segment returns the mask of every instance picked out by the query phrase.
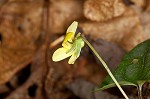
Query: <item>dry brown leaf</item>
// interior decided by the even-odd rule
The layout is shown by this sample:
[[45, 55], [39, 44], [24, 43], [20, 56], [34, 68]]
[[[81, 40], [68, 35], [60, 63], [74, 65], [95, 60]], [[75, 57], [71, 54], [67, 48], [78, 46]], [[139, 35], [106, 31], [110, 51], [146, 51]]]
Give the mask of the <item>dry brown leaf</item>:
[[[132, 34], [128, 37], [131, 38], [127, 40], [129, 40], [129, 42], [125, 42], [127, 39], [124, 39], [124, 43], [123, 45], [126, 46], [128, 45], [129, 46], [131, 45], [128, 43], [133, 41], [133, 39], [137, 39], [137, 43], [138, 41], [139, 43], [138, 38], [139, 40], [143, 38], [143, 41], [149, 39], [150, 39], [150, 16], [149, 18], [150, 14], [150, 1], [148, 0], [143, 0], [143, 2], [145, 2], [146, 7], [143, 8], [147, 8], [145, 10], [141, 12], [137, 10], [139, 9], [137, 8], [136, 10], [136, 6], [134, 9], [139, 13], [140, 22], [141, 23], [134, 27], [133, 30], [129, 33]], [[135, 43], [134, 45], [136, 45]], [[138, 3], [138, 0], [137, 1]]]
[[29, 77], [25, 83], [24, 81], [24, 84], [15, 90], [9, 95], [5, 98], [8, 99], [34, 99], [32, 98], [37, 99], [48, 99], [44, 97], [46, 97], [46, 95], [42, 96], [44, 87], [43, 83], [45, 79], [46, 74], [48, 69], [47, 70], [47, 65], [45, 61], [46, 61], [46, 54], [45, 54], [47, 46], [47, 43], [44, 42], [44, 43], [38, 50], [34, 57], [32, 65], [30, 69], [31, 73]]
[[67, 87], [71, 90], [78, 96], [82, 99], [121, 99], [119, 97], [112, 95], [106, 92], [101, 91], [97, 92], [91, 92], [91, 90], [93, 90], [99, 87], [97, 87], [97, 86], [90, 82], [82, 79], [75, 79], [75, 81], [70, 84], [67, 85]]
[[141, 24], [137, 24], [136, 26], [132, 28], [132, 30], [127, 34], [129, 35], [124, 35], [124, 36], [121, 42], [120, 41], [120, 46], [121, 46], [127, 50], [128, 52], [130, 50], [138, 44], [143, 41], [146, 40], [145, 34], [143, 30], [143, 26], [142, 28]]
[[0, 49], [1, 53], [0, 58], [0, 84], [7, 82], [14, 74], [28, 64], [32, 59], [32, 57], [36, 48], [36, 44], [35, 43], [38, 38], [39, 38], [41, 26], [40, 24], [41, 20], [41, 17], [40, 17], [42, 13], [41, 4], [28, 3], [10, 3], [3, 6], [0, 11], [0, 34], [2, 39]]
[[[72, 93], [74, 93], [82, 99], [124, 99], [120, 96], [121, 97], [117, 97], [119, 92], [119, 90], [115, 89], [115, 88], [111, 90], [108, 92], [104, 91], [92, 92], [90, 91], [96, 89], [99, 87], [94, 84], [86, 80], [79, 78], [78, 79], [74, 79], [76, 80], [70, 84], [67, 85], [67, 89], [68, 88], [74, 92]], [[131, 96], [128, 94], [129, 99], [135, 99], [138, 97], [136, 96]], [[133, 88], [130, 88], [131, 91]], [[112, 93], [115, 92], [117, 93]]]
[[146, 6], [147, 0], [131, 0], [131, 2], [132, 2], [136, 5], [140, 7], [145, 8]]
[[[124, 15], [122, 17], [116, 18], [107, 22], [101, 22], [103, 23], [95, 22], [89, 22], [81, 23], [80, 26], [83, 30], [85, 34], [89, 35], [94, 38], [101, 38], [105, 40], [117, 43], [125, 49], [128, 50], [132, 49], [134, 46], [144, 40], [145, 40], [142, 35], [144, 35], [144, 34], [140, 25], [141, 25], [140, 22], [138, 14], [136, 14], [134, 10], [130, 9], [128, 9]], [[140, 31], [137, 31], [140, 33], [135, 32], [131, 32], [137, 25]], [[130, 44], [125, 46], [122, 45], [123, 43]], [[133, 40], [132, 38], [132, 34], [133, 35], [136, 36]], [[125, 39], [126, 37], [126, 40], [122, 40]], [[140, 37], [142, 36], [142, 38]], [[132, 40], [131, 42], [131, 38]]]
[[[55, 49], [47, 50], [49, 43], [54, 37], [53, 33], [63, 33], [71, 22], [75, 20], [79, 20], [83, 17], [82, 13], [83, 0], [50, 0], [52, 1], [45, 0], [45, 6], [44, 5], [44, 0], [35, 0], [40, 2], [36, 2], [34, 0], [7, 0], [13, 2], [8, 4], [7, 4], [0, 8], [0, 65], [0, 84], [4, 83], [10, 79], [13, 75], [21, 69], [25, 67], [28, 63], [32, 61], [33, 63], [31, 67], [31, 74], [27, 80], [23, 85], [13, 91], [6, 99], [46, 99], [50, 98], [55, 99], [61, 98], [62, 99], [70, 98], [71, 92], [66, 91], [66, 86], [76, 78], [81, 78], [86, 79], [97, 84], [102, 81], [105, 74], [104, 69], [99, 69], [99, 65], [95, 61], [88, 52], [88, 57], [81, 56], [77, 61], [75, 65], [68, 65], [67, 60], [56, 63], [51, 61], [51, 56]], [[143, 28], [140, 22], [139, 17], [132, 9], [128, 10], [124, 6], [121, 0], [100, 0], [104, 2], [103, 5], [107, 5], [106, 2], [112, 2], [107, 6], [102, 6], [104, 10], [99, 11], [93, 7], [94, 11], [92, 17], [87, 15], [86, 17], [90, 19], [95, 21], [110, 20], [110, 21], [100, 23], [91, 21], [80, 24], [80, 27], [84, 30], [85, 34], [88, 34], [94, 38], [100, 38], [120, 44], [123, 47], [128, 50], [143, 40]], [[97, 47], [103, 50], [104, 59], [109, 62], [111, 62], [107, 64], [113, 64], [117, 63], [121, 56], [117, 56], [118, 59], [109, 61], [112, 57], [112, 55], [108, 53], [107, 49], [114, 50], [107, 46], [103, 46], [107, 43], [102, 43], [102, 46]], [[145, 33], [144, 37], [149, 38], [148, 34], [149, 30], [149, 16], [147, 11], [146, 17], [140, 18], [143, 20]], [[44, 37], [44, 41], [40, 42], [41, 36], [39, 35], [43, 32], [48, 35]], [[44, 25], [48, 25], [49, 22], [49, 26], [45, 28], [44, 27], [42, 32], [40, 28]], [[34, 90], [33, 95], [30, 95], [30, 88]], [[95, 0], [96, 5], [103, 3]], [[49, 21], [45, 21], [42, 17], [49, 18]], [[89, 2], [95, 2], [87, 0], [85, 4]], [[49, 13], [47, 13], [45, 9], [49, 9]], [[101, 17], [98, 16], [102, 14], [100, 12], [104, 12]], [[43, 46], [36, 46], [40, 43]], [[94, 15], [97, 15], [97, 17], [93, 18]], [[47, 51], [50, 52], [47, 56]], [[1, 91], [7, 91], [6, 89]], [[111, 9], [109, 9], [111, 4]], [[107, 58], [104, 57], [107, 55]], [[126, 12], [123, 11], [127, 10]], [[43, 16], [48, 15], [50, 16]]]
[[106, 21], [115, 17], [121, 16], [124, 12], [125, 12], [126, 8], [122, 1], [123, 0], [87, 0], [84, 4], [84, 13], [85, 17], [93, 21]]
[[52, 33], [64, 33], [67, 28], [70, 24], [71, 23], [75, 20], [78, 20], [82, 18], [83, 16], [82, 10], [84, 9], [82, 9], [83, 1], [81, 0], [56, 0], [58, 1], [54, 0], [53, 0], [50, 6], [50, 21], [49, 19], [50, 25], [49, 29], [50, 29]]
[[144, 84], [143, 86], [143, 90], [142, 93], [143, 91], [142, 95], [143, 93], [143, 98], [146, 99], [150, 99], [150, 82], [149, 84], [148, 82]]
[[[91, 43], [95, 49], [102, 58], [106, 63], [109, 67], [111, 71], [114, 71], [116, 69], [120, 62], [122, 58], [125, 53], [125, 52], [122, 48], [111, 42], [107, 42], [103, 40], [99, 39], [98, 39], [93, 42], [91, 42]], [[97, 61], [97, 63], [101, 64], [101, 63], [97, 58], [96, 56], [95, 58]]]
[[150, 3], [149, 1], [149, 5], [147, 10], [140, 15], [141, 21], [142, 21], [142, 25], [144, 30], [144, 35], [145, 33], [144, 37], [147, 39], [150, 39]]
[[[71, 23], [75, 20], [79, 20], [83, 18], [83, 1], [81, 0], [56, 0], [58, 1], [54, 0], [51, 0], [49, 8], [49, 30], [53, 33], [61, 34], [65, 32], [67, 28], [70, 24]], [[45, 0], [35, 0], [37, 1], [33, 0], [7, 0], [10, 2], [19, 4], [20, 3], [24, 3], [28, 5], [28, 3], [42, 4], [44, 1]], [[39, 18], [42, 17], [41, 15]], [[19, 8], [16, 9], [19, 10]], [[33, 12], [36, 13], [36, 12], [37, 11]], [[28, 7], [27, 5], [26, 7]]]

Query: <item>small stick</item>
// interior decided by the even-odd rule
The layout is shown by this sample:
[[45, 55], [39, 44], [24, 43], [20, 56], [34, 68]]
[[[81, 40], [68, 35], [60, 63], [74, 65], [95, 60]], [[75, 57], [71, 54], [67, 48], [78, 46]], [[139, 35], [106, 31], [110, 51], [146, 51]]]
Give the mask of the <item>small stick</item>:
[[52, 48], [59, 44], [60, 43], [64, 40], [64, 35], [60, 37], [51, 43], [49, 47]]

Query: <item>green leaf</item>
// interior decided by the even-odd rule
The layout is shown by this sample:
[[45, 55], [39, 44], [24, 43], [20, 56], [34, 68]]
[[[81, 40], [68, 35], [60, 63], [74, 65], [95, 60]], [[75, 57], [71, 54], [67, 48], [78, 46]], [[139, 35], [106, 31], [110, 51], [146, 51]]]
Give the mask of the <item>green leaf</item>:
[[[144, 84], [146, 82], [150, 82], [150, 39], [148, 40], [147, 40], [138, 45], [128, 53], [124, 56], [119, 66], [118, 67], [113, 73], [115, 77], [121, 86], [122, 85], [127, 85], [140, 86]], [[110, 77], [111, 76], [107, 76], [103, 82], [102, 83], [99, 90], [101, 90], [116, 86]]]

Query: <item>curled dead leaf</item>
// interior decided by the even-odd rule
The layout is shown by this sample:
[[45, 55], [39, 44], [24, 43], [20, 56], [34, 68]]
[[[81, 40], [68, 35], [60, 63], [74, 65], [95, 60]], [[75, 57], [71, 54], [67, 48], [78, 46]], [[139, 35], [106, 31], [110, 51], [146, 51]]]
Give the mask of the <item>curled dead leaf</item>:
[[[83, 30], [85, 34], [89, 35], [94, 38], [101, 38], [107, 41], [109, 41], [117, 43], [125, 49], [128, 50], [132, 49], [135, 45], [143, 41], [146, 38], [143, 38], [144, 33], [143, 32], [141, 27], [140, 26], [137, 28], [140, 28], [140, 31], [137, 31], [140, 33], [135, 32], [131, 32], [136, 26], [141, 25], [140, 22], [140, 20], [138, 14], [136, 14], [134, 10], [130, 9], [128, 9], [124, 15], [122, 17], [116, 18], [107, 22], [89, 22], [81, 23], [80, 26]], [[134, 39], [133, 40], [132, 37], [132, 35], [134, 35]], [[123, 44], [123, 43], [127, 44], [125, 47]], [[125, 39], [126, 37], [126, 40], [122, 40]], [[132, 40], [131, 42], [131, 38]], [[138, 37], [135, 37], [136, 36]]]
[[115, 17], [121, 16], [124, 12], [125, 12], [126, 8], [122, 1], [123, 0], [87, 0], [84, 4], [84, 13], [85, 17], [93, 21], [106, 21]]

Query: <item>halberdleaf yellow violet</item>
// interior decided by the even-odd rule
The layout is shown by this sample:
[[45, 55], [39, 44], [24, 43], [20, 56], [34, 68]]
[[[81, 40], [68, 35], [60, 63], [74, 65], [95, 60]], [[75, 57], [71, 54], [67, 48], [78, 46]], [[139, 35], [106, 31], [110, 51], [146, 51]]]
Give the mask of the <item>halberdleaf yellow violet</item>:
[[52, 60], [56, 62], [59, 61], [60, 61], [66, 58], [70, 57], [69, 61], [67, 62], [70, 64], [74, 64], [75, 60], [80, 56], [81, 49], [84, 45], [84, 41], [82, 39], [80, 35], [82, 33], [78, 33], [75, 37], [75, 33], [78, 25], [78, 22], [74, 21], [69, 27], [67, 30], [66, 35], [62, 44], [62, 47], [57, 49], [54, 53], [52, 57]]
[[67, 62], [70, 64], [74, 64], [74, 63], [76, 60], [80, 55], [81, 50], [84, 46], [84, 41], [87, 44], [96, 56], [103, 65], [106, 70], [114, 82], [121, 92], [125, 98], [125, 99], [129, 99], [128, 97], [117, 81], [111, 72], [107, 65], [99, 55], [95, 49], [93, 47], [86, 39], [84, 36], [81, 36], [81, 33], [79, 33], [76, 35], [75, 35], [78, 24], [78, 22], [74, 21], [69, 27], [67, 30], [66, 35], [63, 41], [62, 46], [62, 47], [57, 49], [54, 53], [52, 57], [52, 60], [56, 62], [59, 61], [60, 61], [69, 57], [70, 57], [69, 61]]

